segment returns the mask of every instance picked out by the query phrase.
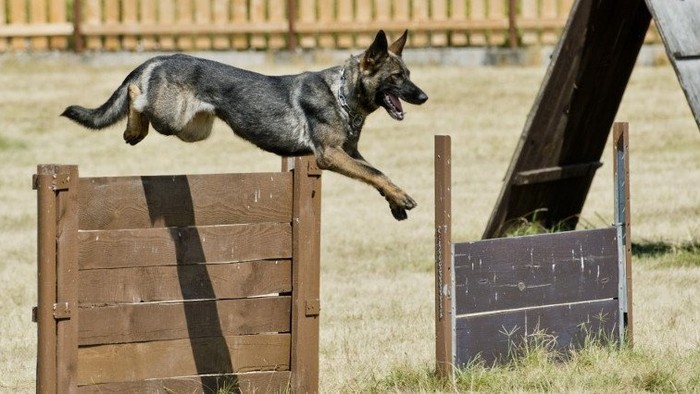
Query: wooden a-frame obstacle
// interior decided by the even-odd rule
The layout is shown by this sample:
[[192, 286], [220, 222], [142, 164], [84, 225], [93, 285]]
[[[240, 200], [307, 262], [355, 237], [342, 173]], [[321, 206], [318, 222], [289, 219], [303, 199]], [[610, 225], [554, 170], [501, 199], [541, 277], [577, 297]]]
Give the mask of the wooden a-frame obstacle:
[[548, 228], [555, 226], [566, 229], [574, 229], [596, 171], [615, 116], [653, 15], [654, 20], [697, 122], [700, 127], [700, 17], [700, 2], [676, 0], [577, 0], [574, 4], [551, 63], [527, 120], [506, 175], [500, 195], [482, 237], [493, 238], [505, 234], [512, 224], [523, 218], [536, 221]]

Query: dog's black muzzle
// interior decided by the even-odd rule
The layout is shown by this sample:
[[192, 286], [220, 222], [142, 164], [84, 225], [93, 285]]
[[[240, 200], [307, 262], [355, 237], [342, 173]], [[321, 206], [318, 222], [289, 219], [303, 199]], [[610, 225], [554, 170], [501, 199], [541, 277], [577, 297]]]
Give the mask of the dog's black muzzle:
[[401, 99], [408, 103], [416, 105], [422, 104], [428, 100], [428, 96], [419, 88], [411, 82], [406, 82], [403, 87], [399, 90], [398, 95]]

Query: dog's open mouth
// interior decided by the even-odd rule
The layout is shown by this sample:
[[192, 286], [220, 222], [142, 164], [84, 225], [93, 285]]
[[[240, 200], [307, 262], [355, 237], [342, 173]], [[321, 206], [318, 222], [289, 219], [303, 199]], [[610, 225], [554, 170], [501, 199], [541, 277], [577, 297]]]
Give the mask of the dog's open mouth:
[[404, 119], [404, 114], [403, 109], [400, 101], [398, 97], [390, 93], [383, 93], [382, 102], [384, 107], [390, 115], [393, 118], [400, 121]]

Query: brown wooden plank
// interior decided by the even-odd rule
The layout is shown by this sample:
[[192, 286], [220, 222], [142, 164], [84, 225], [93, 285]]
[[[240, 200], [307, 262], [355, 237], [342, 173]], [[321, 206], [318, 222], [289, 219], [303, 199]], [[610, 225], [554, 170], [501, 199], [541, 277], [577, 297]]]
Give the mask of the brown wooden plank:
[[[212, 5], [213, 23], [219, 25], [225, 25], [231, 23], [230, 20], [231, 13], [229, 11], [229, 0], [214, 0]], [[213, 49], [231, 49], [230, 37], [224, 34], [214, 35], [212, 42]]]
[[[487, 13], [486, 0], [470, 0], [469, 5], [469, 13], [468, 17], [470, 22], [482, 23], [486, 19]], [[472, 46], [483, 46], [487, 45], [487, 38], [482, 29], [476, 29], [471, 31], [469, 37], [469, 44]]]
[[[428, 2], [418, 1], [413, 1], [411, 8], [411, 14], [412, 18], [410, 26], [418, 26], [429, 20], [429, 6]], [[429, 36], [426, 32], [413, 29], [413, 33], [409, 35], [410, 45], [412, 47], [424, 47], [429, 45]]]
[[287, 165], [289, 170], [293, 171], [294, 177], [293, 261], [292, 326], [292, 351], [290, 364], [292, 369], [292, 387], [294, 392], [317, 392], [319, 377], [319, 334], [320, 296], [320, 242], [321, 220], [321, 172], [312, 156], [294, 157], [292, 163]]
[[36, 378], [37, 393], [56, 392], [57, 376], [56, 362], [57, 322], [53, 317], [53, 312], [56, 301], [56, 295], [57, 283], [56, 279], [57, 225], [57, 200], [55, 192], [55, 182], [59, 167], [54, 165], [38, 165], [33, 187], [37, 190], [37, 293], [38, 298], [37, 317], [37, 367]]
[[[47, 8], [47, 4], [46, 0], [30, 0], [29, 5], [30, 8], [29, 23], [33, 25], [40, 25], [48, 23]], [[31, 48], [34, 50], [48, 50], [48, 38], [40, 36], [31, 38]]]
[[124, 304], [116, 306], [81, 308], [79, 312], [80, 323], [79, 342], [81, 346], [88, 345], [109, 344], [163, 340], [210, 337], [221, 335], [247, 335], [270, 332], [290, 332], [291, 301], [289, 296], [278, 296], [230, 300], [208, 301], [191, 301], [184, 303], [158, 303]]
[[[373, 0], [355, 0], [355, 23], [359, 25], [373, 22]], [[376, 34], [376, 31], [367, 33], [363, 32], [355, 35], [355, 47], [360, 48], [366, 48], [370, 46]], [[419, 2], [414, 4], [414, 11], [417, 6], [416, 4], [423, 4]]]
[[183, 393], [216, 392], [220, 389], [226, 392], [261, 393], [281, 393], [289, 391], [290, 371], [266, 371], [235, 374], [216, 375], [204, 377], [200, 376], [185, 376], [177, 378], [157, 379], [132, 382], [108, 383], [80, 386], [77, 391], [82, 394], [117, 393]]
[[[540, 16], [543, 19], [548, 19], [550, 20], [558, 18], [558, 9], [557, 4], [560, 0], [542, 0], [542, 6]], [[549, 30], [544, 30], [542, 33], [542, 37], [541, 39], [543, 44], [555, 44], [558, 37], [553, 31]]]
[[176, 0], [175, 8], [176, 12], [176, 24], [182, 29], [177, 38], [177, 48], [185, 51], [193, 49], [192, 27], [194, 26], [193, 21], [192, 0]]
[[[176, 16], [174, 0], [158, 0], [158, 16], [157, 23], [151, 23], [154, 25], [175, 25]], [[171, 34], [162, 34], [158, 36], [158, 42], [162, 50], [173, 50], [176, 48], [175, 39]], [[144, 20], [144, 24], [146, 25]]]
[[[80, 385], [132, 381], [202, 374], [213, 374], [255, 371], [289, 370], [290, 348], [290, 334], [267, 334], [191, 339], [82, 347], [79, 350], [78, 379]], [[207, 354], [197, 360], [195, 354]]]
[[[9, 23], [10, 25], [15, 24], [22, 25], [27, 23], [26, 0], [9, 0], [8, 9]], [[17, 36], [10, 39], [10, 44], [12, 49], [17, 50], [26, 50], [26, 38], [21, 36]]]
[[[49, 20], [52, 25], [67, 25], [68, 19], [66, 14], [67, 8], [62, 1], [49, 1]], [[65, 34], [67, 35], [50, 37], [50, 49], [67, 49], [68, 45], [68, 41], [66, 36], [71, 33]], [[3, 17], [0, 14], [0, 19]], [[2, 5], [1, 1], [0, 5]]]
[[[448, 19], [448, 7], [449, 9], [448, 1], [444, 0], [432, 0], [430, 3], [430, 19], [436, 21], [442, 22]], [[447, 45], [448, 41], [446, 32], [444, 31], [437, 31], [431, 34], [430, 41], [430, 45], [434, 47], [443, 47]]]
[[[254, 24], [264, 24], [265, 20], [266, 6], [265, 0], [249, 0], [249, 14], [250, 22]], [[266, 35], [259, 33], [253, 33], [250, 38], [250, 44], [251, 48], [261, 49], [265, 48], [267, 44]]]
[[291, 218], [291, 175], [283, 173], [257, 173], [253, 174], [228, 174], [163, 176], [83, 178], [80, 185], [80, 203], [81, 207], [80, 228], [86, 230], [159, 227], [267, 222], [289, 222]]
[[[247, 14], [248, 10], [247, 4], [247, 0], [232, 0], [231, 8], [232, 7], [231, 15], [232, 25], [248, 25], [249, 23]], [[237, 33], [232, 38], [233, 47], [237, 49], [245, 49], [249, 48], [248, 39], [248, 35], [242, 32]]]
[[98, 231], [80, 231], [79, 236], [80, 242], [79, 259], [80, 269], [110, 268], [140, 266], [187, 264], [209, 262], [230, 262], [290, 258], [292, 252], [290, 223], [260, 223], [258, 224], [210, 226], [175, 228], [164, 228]]
[[[7, 23], [6, 4], [6, 0], [0, 0], [0, 31], [6, 30]], [[0, 51], [4, 52], [7, 48], [7, 41], [4, 36], [5, 35], [0, 34]]]
[[[335, 17], [336, 2], [328, 1], [321, 1], [318, 5], [318, 22], [322, 25], [332, 25], [335, 23], [336, 15]], [[320, 34], [318, 38], [318, 46], [322, 48], [331, 48], [335, 50], [336, 46], [334, 34], [330, 33], [323, 34]], [[379, 7], [381, 2], [376, 5]]]
[[498, 28], [490, 31], [488, 35], [488, 42], [489, 46], [503, 46], [506, 42], [506, 37], [505, 33], [508, 25], [508, 13], [505, 7], [505, 1], [489, 1], [488, 6], [487, 19], [491, 21], [496, 21], [501, 25], [506, 27], [506, 29]]
[[504, 235], [510, 222], [522, 218], [531, 218], [533, 212], [538, 212], [536, 220], [545, 227], [558, 226], [569, 229], [575, 228], [593, 176], [550, 183], [521, 186], [513, 186], [513, 177], [521, 171], [599, 161], [608, 139], [611, 127], [650, 21], [650, 15], [643, 0], [579, 0], [574, 5], [566, 27], [527, 120], [506, 175], [503, 187], [483, 235], [484, 239]]
[[[467, 3], [464, 1], [456, 1], [451, 4], [450, 20], [458, 23], [467, 22]], [[468, 45], [468, 38], [466, 32], [462, 29], [453, 29], [450, 34], [450, 42], [451, 46], [457, 46], [459, 47]]]
[[[120, 24], [135, 26], [139, 23], [138, 18], [138, 13], [139, 13], [137, 0], [120, 0], [121, 12], [121, 17]], [[135, 34], [124, 35], [122, 39], [122, 49], [132, 51], [136, 49], [138, 41]]]
[[[287, 10], [285, 5], [286, 1], [278, 3], [269, 2], [267, 6], [267, 17], [266, 21], [276, 24], [283, 24], [287, 23]], [[273, 49], [273, 50], [286, 48], [286, 37], [287, 33], [279, 33], [271, 32], [268, 38], [268, 42], [267, 49]]]
[[130, 268], [82, 270], [79, 273], [79, 302], [82, 307], [116, 304], [188, 299], [205, 299], [209, 298], [224, 299], [242, 298], [275, 293], [291, 292], [291, 260], [272, 260], [222, 264], [134, 267]]
[[[209, 0], [194, 0], [194, 23], [200, 25], [211, 25], [212, 21], [211, 5]], [[211, 39], [208, 35], [200, 34], [195, 37], [195, 48], [199, 50], [211, 49]]]
[[[349, 1], [339, 1], [337, 4], [337, 19], [334, 25], [343, 24], [354, 24], [354, 11], [353, 2]], [[343, 31], [342, 33], [338, 34], [337, 43], [340, 48], [353, 48], [354, 44], [353, 35]], [[297, 24], [297, 30], [300, 30], [301, 24]], [[319, 26], [316, 30], [321, 30]]]
[[[152, 25], [156, 23], [157, 8], [158, 4], [154, 1], [140, 1], [139, 7], [140, 25]], [[141, 35], [140, 44], [142, 49], [146, 51], [154, 50], [157, 46], [157, 37], [150, 35]]]
[[79, 175], [77, 166], [60, 166], [58, 173], [66, 178], [66, 183], [57, 194], [57, 217], [56, 260], [56, 305], [54, 315], [57, 321], [57, 348], [56, 352], [57, 366], [57, 388], [75, 387], [77, 383], [76, 369], [78, 360], [77, 352], [79, 331], [78, 300], [78, 254], [79, 248], [77, 235], [78, 225], [78, 193]]
[[[83, 32], [91, 28], [95, 29], [99, 29], [103, 24], [101, 20], [102, 8], [102, 2], [99, 0], [83, 0], [82, 4], [84, 11], [84, 22], [81, 28]], [[86, 48], [90, 50], [98, 50], [102, 49], [102, 36], [91, 36], [86, 38]]]
[[454, 245], [454, 267], [456, 314], [461, 314], [609, 298], [616, 298], [618, 293], [618, 269], [616, 231], [614, 227], [608, 228], [509, 238], [501, 238]]
[[[518, 20], [516, 21], [520, 27], [521, 20], [537, 20], [538, 12], [539, 0], [521, 0]], [[520, 32], [522, 44], [526, 45], [531, 45], [539, 43], [539, 32], [533, 29], [529, 29]]]
[[[119, 11], [120, 0], [103, 0], [103, 23], [106, 25], [120, 25], [120, 9]], [[114, 51], [121, 49], [120, 37], [112, 34], [106, 34], [104, 40], [104, 49]]]
[[584, 344], [586, 339], [598, 339], [604, 342], [612, 338], [617, 338], [616, 331], [618, 316], [617, 300], [603, 300], [592, 302], [561, 305], [507, 311], [491, 314], [481, 314], [457, 317], [455, 326], [456, 350], [456, 366], [462, 367], [478, 355], [487, 365], [501, 361], [507, 361], [510, 354], [518, 354], [518, 350], [522, 350], [525, 338], [533, 343], [533, 334], [545, 334], [551, 337], [538, 336], [544, 340], [556, 338], [556, 345], [553, 350], [564, 352], [570, 347], [579, 348]]
[[453, 341], [452, 320], [454, 313], [452, 306], [452, 285], [453, 281], [452, 262], [452, 240], [451, 215], [452, 211], [451, 178], [451, 136], [435, 136], [434, 158], [435, 186], [435, 296], [436, 346], [436, 368], [440, 376], [447, 377], [451, 375], [453, 362]]

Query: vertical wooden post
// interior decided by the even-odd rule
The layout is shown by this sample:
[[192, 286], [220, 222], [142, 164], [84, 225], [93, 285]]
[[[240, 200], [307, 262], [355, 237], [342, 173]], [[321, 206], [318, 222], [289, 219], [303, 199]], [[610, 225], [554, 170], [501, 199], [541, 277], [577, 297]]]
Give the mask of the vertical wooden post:
[[435, 136], [435, 265], [435, 303], [436, 339], [436, 367], [438, 375], [442, 377], [451, 377], [454, 363], [453, 350], [454, 346], [452, 296], [452, 253], [451, 230], [451, 140], [450, 136]]
[[38, 329], [37, 372], [37, 393], [73, 392], [78, 388], [75, 379], [77, 375], [77, 252], [77, 229], [78, 225], [77, 204], [78, 166], [38, 165], [33, 185], [38, 194], [38, 299], [37, 317]]
[[508, 7], [508, 24], [509, 38], [508, 40], [510, 49], [516, 49], [518, 45], [517, 19], [516, 0], [509, 0]]
[[34, 188], [37, 192], [38, 236], [37, 244], [38, 260], [38, 305], [36, 317], [38, 342], [37, 355], [37, 393], [56, 393], [56, 322], [53, 317], [53, 308], [55, 303], [56, 289], [56, 217], [56, 195], [54, 183], [55, 166], [38, 165], [34, 181]]
[[620, 317], [619, 327], [620, 331], [620, 338], [625, 341], [631, 346], [633, 342], [632, 269], [631, 263], [630, 202], [629, 167], [629, 143], [628, 138], [629, 130], [628, 123], [615, 122], [613, 126], [614, 163], [615, 187], [615, 223], [618, 235], [618, 253], [620, 260], [620, 283], [619, 287]]
[[79, 176], [77, 166], [72, 165], [58, 166], [58, 173], [64, 182], [57, 196], [57, 235], [56, 242], [57, 246], [56, 263], [56, 305], [54, 309], [54, 316], [57, 326], [57, 341], [56, 345], [57, 359], [57, 382], [59, 391], [77, 392], [78, 327], [78, 186]]
[[73, 7], [73, 48], [76, 53], [83, 53], [84, 47], [82, 32], [82, 0], [74, 0]]
[[296, 30], [297, 8], [297, 0], [287, 0], [287, 12], [288, 24], [287, 47], [288, 51], [292, 52], [296, 51], [297, 47], [297, 34]]
[[320, 232], [321, 198], [321, 172], [312, 156], [288, 158], [282, 168], [293, 172], [293, 207], [292, 230], [293, 243], [292, 274], [292, 344], [290, 365], [292, 373], [291, 391], [298, 393], [318, 393], [319, 365], [319, 326], [320, 304]]

